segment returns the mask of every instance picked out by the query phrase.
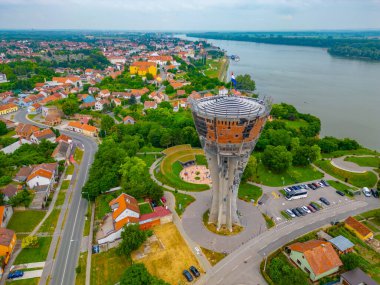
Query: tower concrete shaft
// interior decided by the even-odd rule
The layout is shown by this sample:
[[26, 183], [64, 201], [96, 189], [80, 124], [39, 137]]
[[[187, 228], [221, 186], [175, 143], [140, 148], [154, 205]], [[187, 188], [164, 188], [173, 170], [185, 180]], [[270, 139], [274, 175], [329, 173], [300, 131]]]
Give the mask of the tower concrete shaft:
[[237, 198], [239, 186], [243, 172], [247, 164], [249, 157], [252, 152], [262, 130], [270, 110], [270, 102], [247, 97], [231, 96], [215, 96], [202, 98], [198, 100], [190, 99], [190, 102], [197, 131], [208, 162], [212, 183], [212, 203], [209, 216], [209, 223], [214, 223], [218, 230], [224, 225], [231, 231], [234, 224], [240, 224], [237, 207]]

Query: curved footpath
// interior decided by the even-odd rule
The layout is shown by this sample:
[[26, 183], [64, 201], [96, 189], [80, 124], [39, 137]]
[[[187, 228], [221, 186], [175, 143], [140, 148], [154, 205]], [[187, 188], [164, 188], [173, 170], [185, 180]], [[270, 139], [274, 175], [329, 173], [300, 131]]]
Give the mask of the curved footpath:
[[[336, 167], [346, 171], [357, 173], [364, 173], [368, 171], [372, 171], [373, 173], [374, 168], [370, 167], [366, 167], [360, 166], [353, 162], [349, 161], [345, 161], [345, 158], [353, 155], [345, 155], [347, 156], [337, 157], [339, 158], [334, 158], [331, 160], [331, 164]], [[374, 157], [374, 154], [373, 156], [369, 155], [357, 156], [355, 154], [355, 157]]]
[[[88, 202], [81, 195], [81, 190], [87, 179], [88, 172], [94, 158], [98, 145], [93, 139], [68, 131], [60, 129], [60, 132], [73, 138], [75, 143], [82, 145], [84, 152], [83, 158], [77, 174], [75, 186], [72, 190], [73, 191], [68, 206], [68, 212], [61, 211], [59, 219], [66, 221], [62, 232], [56, 241], [58, 248], [53, 245], [54, 249], [53, 254], [47, 259], [39, 284], [48, 284], [63, 285], [75, 283], [75, 269], [79, 255], [85, 217], [87, 210]], [[41, 128], [46, 128], [48, 126], [31, 121], [26, 117], [27, 113], [26, 110], [21, 110], [15, 114], [15, 121], [22, 123], [31, 123]]]

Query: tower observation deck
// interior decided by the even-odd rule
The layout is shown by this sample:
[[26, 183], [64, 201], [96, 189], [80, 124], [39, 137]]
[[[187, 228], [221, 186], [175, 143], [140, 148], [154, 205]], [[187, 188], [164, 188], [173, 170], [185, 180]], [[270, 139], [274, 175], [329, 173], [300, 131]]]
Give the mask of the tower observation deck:
[[198, 134], [208, 162], [212, 181], [212, 203], [209, 216], [209, 223], [214, 223], [218, 230], [224, 225], [232, 232], [232, 224], [240, 224], [237, 209], [237, 197], [239, 186], [243, 172], [247, 164], [250, 155], [254, 148], [263, 128], [271, 108], [271, 103], [267, 100], [262, 100], [249, 97], [223, 95], [205, 97], [197, 100], [190, 97], [189, 103], [191, 104], [192, 112]]

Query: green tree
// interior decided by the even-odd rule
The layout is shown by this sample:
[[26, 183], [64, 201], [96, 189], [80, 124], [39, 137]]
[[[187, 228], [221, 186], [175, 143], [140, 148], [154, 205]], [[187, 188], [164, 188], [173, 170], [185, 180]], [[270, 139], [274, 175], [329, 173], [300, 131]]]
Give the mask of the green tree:
[[276, 147], [269, 145], [265, 150], [263, 154], [262, 161], [265, 166], [269, 169], [274, 171], [275, 172], [280, 173], [286, 171], [290, 166], [292, 162], [292, 156], [291, 152], [287, 151], [286, 147], [284, 146], [276, 146]]
[[146, 183], [149, 179], [147, 172], [147, 167], [145, 162], [141, 159], [137, 157], [126, 157], [123, 163], [120, 168], [120, 172], [122, 176], [122, 184], [125, 189], [137, 189], [144, 188]]
[[28, 236], [22, 239], [22, 248], [35, 248], [39, 246], [39, 241], [37, 236]]
[[175, 91], [175, 90], [171, 85], [167, 85], [165, 89], [165, 93], [170, 94], [174, 93]]
[[121, 242], [118, 248], [119, 253], [125, 255], [129, 257], [132, 251], [137, 250], [145, 241], [148, 237], [150, 233], [149, 231], [143, 231], [139, 229], [139, 225], [137, 224], [131, 224], [129, 225], [124, 227], [121, 233]]
[[253, 91], [256, 89], [255, 82], [248, 73], [244, 75], [238, 75], [236, 78], [238, 88], [240, 89]]
[[137, 101], [135, 96], [133, 94], [128, 100], [128, 104], [130, 105], [134, 105], [137, 104]]
[[1, 121], [0, 122], [0, 136], [6, 134], [8, 131], [5, 123]]
[[101, 130], [105, 131], [107, 134], [115, 124], [114, 119], [111, 117], [107, 115], [104, 115], [101, 120]]
[[75, 100], [65, 100], [65, 101], [62, 105], [62, 111], [63, 111], [65, 115], [70, 116], [78, 112], [79, 112], [79, 105], [77, 101]]
[[257, 159], [252, 154], [249, 159], [246, 167], [243, 173], [242, 177], [242, 181], [245, 182], [248, 180], [252, 180], [256, 172], [257, 166]]
[[146, 75], [146, 79], [149, 80], [153, 80], [154, 78], [152, 74], [151, 73], [147, 73]]
[[172, 144], [172, 142], [173, 138], [169, 130], [165, 129], [163, 129], [160, 140], [160, 145], [166, 148], [170, 145]]
[[292, 150], [293, 155], [293, 159], [292, 161], [294, 165], [301, 166], [305, 166], [317, 160], [320, 156], [320, 150], [319, 146], [316, 145], [312, 146], [310, 146], [306, 145], [298, 147], [293, 151]]
[[120, 285], [170, 285], [164, 281], [153, 276], [148, 272], [144, 264], [142, 263], [135, 263], [126, 269], [122, 276], [120, 281]]

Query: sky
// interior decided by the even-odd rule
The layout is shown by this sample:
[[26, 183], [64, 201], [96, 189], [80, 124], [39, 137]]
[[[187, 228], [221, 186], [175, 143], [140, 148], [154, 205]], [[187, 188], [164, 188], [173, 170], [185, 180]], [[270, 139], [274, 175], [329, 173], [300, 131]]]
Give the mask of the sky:
[[222, 31], [226, 30], [251, 31], [319, 30], [370, 29], [380, 29], [380, 0], [0, 0], [0, 29], [83, 29], [106, 30], [127, 30], [178, 31]]

